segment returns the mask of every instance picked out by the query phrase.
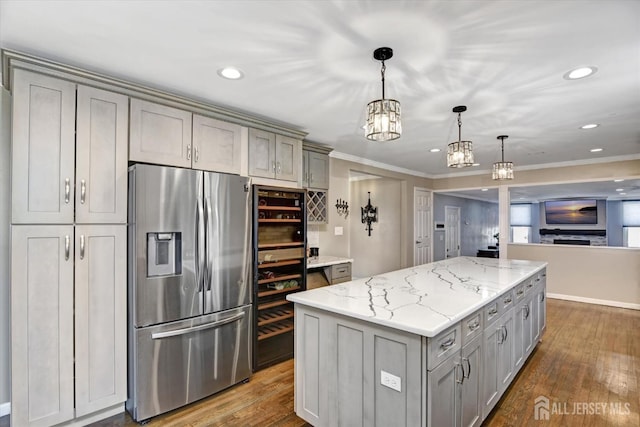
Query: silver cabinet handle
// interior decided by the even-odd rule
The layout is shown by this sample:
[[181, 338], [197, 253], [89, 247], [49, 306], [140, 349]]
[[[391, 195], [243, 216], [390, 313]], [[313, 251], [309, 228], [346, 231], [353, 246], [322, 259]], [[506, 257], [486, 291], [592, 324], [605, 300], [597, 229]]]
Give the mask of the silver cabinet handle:
[[473, 331], [477, 330], [480, 326], [479, 321], [477, 320], [473, 323], [468, 324], [468, 329], [473, 332]]
[[71, 236], [67, 235], [65, 237], [65, 260], [68, 260], [70, 255], [70, 237]]
[[504, 303], [507, 304], [511, 303], [512, 302], [512, 298], [510, 297], [505, 299], [504, 298]]
[[82, 235], [80, 237], [80, 259], [82, 260], [84, 259], [85, 251], [85, 237], [86, 236]]
[[86, 184], [85, 180], [81, 180], [81, 184], [80, 199], [81, 204], [83, 204], [85, 203], [86, 191]]
[[541, 295], [540, 302], [543, 302], [545, 299], [545, 295], [543, 292]]
[[195, 162], [197, 162], [199, 161], [199, 150], [197, 146], [193, 148], [195, 148], [195, 158], [194, 156]]
[[187, 145], [187, 160], [191, 160], [191, 145], [189, 145], [191, 144]]
[[70, 200], [70, 180], [71, 179], [67, 178], [65, 180], [65, 203], [67, 203], [68, 204]]
[[276, 171], [276, 162], [274, 161], [272, 161], [272, 167], [274, 174]]
[[446, 350], [453, 346], [455, 343], [455, 338], [450, 338], [450, 339], [442, 343], [441, 343], [440, 347], [444, 350]]
[[517, 291], [517, 295], [520, 296], [525, 292], [523, 291], [525, 290], [521, 289]]
[[[457, 364], [455, 365], [456, 373], [456, 381], [458, 384], [462, 384], [464, 381], [465, 376], [464, 373], [464, 369], [462, 365], [463, 364]], [[460, 368], [461, 374], [458, 378], [458, 368]]]
[[313, 181], [313, 175], [311, 172], [309, 175], [309, 183], [312, 183]]
[[508, 331], [506, 327], [507, 326], [502, 326], [502, 327], [504, 331], [504, 338], [503, 342], [506, 342], [508, 338]]
[[495, 315], [498, 312], [496, 308], [491, 308], [493, 309], [489, 310], [488, 314], [491, 316]]
[[463, 377], [467, 379], [469, 379], [471, 371], [471, 367], [469, 358], [464, 358], [462, 359], [467, 365], [467, 372], [465, 376], [464, 371], [464, 367], [463, 370]]
[[277, 162], [277, 173], [281, 173], [281, 166], [280, 162]]

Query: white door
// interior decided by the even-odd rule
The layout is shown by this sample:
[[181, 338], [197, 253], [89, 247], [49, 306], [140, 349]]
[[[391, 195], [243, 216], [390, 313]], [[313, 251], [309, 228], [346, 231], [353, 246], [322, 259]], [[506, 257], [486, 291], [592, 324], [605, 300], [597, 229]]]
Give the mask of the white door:
[[460, 256], [460, 207], [445, 206], [445, 258], [451, 258]]
[[431, 192], [423, 189], [416, 188], [414, 191], [414, 240], [415, 244], [414, 249], [414, 265], [419, 265], [429, 263], [431, 259]]

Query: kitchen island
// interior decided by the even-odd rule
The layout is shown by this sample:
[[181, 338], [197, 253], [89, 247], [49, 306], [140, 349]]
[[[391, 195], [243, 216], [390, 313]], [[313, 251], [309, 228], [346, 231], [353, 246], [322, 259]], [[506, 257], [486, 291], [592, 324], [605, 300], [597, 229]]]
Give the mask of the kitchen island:
[[352, 425], [436, 426], [479, 425], [491, 410], [533, 350], [545, 328], [546, 263], [528, 261], [465, 257], [459, 257], [290, 295], [286, 298], [295, 303], [295, 408], [297, 415], [315, 426]]

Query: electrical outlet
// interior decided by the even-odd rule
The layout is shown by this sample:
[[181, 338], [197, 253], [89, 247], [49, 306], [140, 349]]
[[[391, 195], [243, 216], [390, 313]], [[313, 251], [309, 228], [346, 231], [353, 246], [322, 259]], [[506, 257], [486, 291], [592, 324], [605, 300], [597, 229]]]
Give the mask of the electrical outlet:
[[343, 227], [339, 226], [336, 226], [334, 229], [334, 235], [339, 236], [343, 235]]
[[401, 378], [385, 371], [381, 370], [381, 384], [396, 391], [401, 392]]

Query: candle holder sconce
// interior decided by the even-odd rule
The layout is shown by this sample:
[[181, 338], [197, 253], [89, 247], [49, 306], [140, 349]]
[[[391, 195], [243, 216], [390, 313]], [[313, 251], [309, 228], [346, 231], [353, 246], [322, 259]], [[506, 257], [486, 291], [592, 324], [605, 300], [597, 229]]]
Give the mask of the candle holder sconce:
[[337, 199], [335, 206], [337, 210], [338, 215], [342, 216], [343, 214], [346, 220], [349, 214], [349, 209], [348, 202], [341, 199]]
[[378, 215], [377, 207], [372, 206], [370, 198], [370, 192], [368, 192], [368, 201], [367, 205], [361, 208], [361, 222], [367, 226], [365, 228], [368, 232], [368, 236], [371, 236], [371, 229], [372, 231], [371, 223], [377, 222], [377, 213]]

